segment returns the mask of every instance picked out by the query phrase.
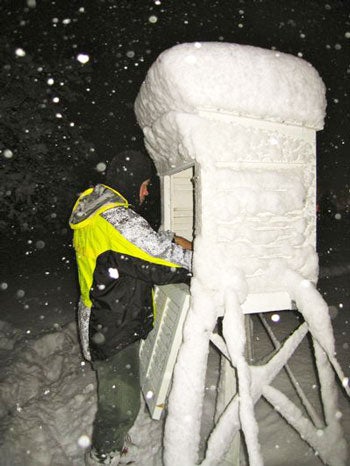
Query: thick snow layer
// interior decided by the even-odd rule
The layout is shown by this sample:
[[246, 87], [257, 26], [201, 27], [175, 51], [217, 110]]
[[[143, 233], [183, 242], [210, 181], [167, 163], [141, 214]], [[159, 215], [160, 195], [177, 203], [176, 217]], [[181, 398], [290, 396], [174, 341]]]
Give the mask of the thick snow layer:
[[[87, 447], [96, 406], [96, 378], [88, 363], [82, 366], [82, 358], [79, 347], [75, 322], [41, 336], [34, 336], [36, 323], [27, 321], [27, 325], [31, 327], [33, 334], [30, 341], [24, 331], [2, 321], [0, 325], [3, 330], [0, 340], [6, 342], [1, 351], [0, 443], [1, 466], [84, 466], [84, 449]], [[259, 400], [255, 406], [259, 428], [259, 437], [265, 462], [268, 466], [305, 466], [322, 466], [321, 462], [315, 454], [265, 401]], [[162, 440], [162, 421], [153, 421], [142, 411], [131, 434], [133, 439], [140, 447], [137, 466], [162, 466], [161, 454]], [[318, 397], [316, 387], [318, 382], [313, 370], [309, 345], [305, 342], [291, 363], [299, 381], [317, 407]], [[207, 435], [212, 427], [212, 419], [217, 391], [218, 357], [211, 349], [206, 379], [202, 429]], [[349, 363], [343, 332], [346, 328], [348, 309], [337, 315], [335, 323], [339, 337], [338, 353], [344, 365]], [[277, 323], [271, 322], [278, 337], [282, 339], [289, 334], [296, 321], [295, 314], [284, 312]], [[256, 323], [254, 344], [256, 357], [260, 358], [271, 349], [268, 337]], [[342, 417], [342, 423], [349, 435], [350, 415], [348, 400], [342, 397], [338, 415]], [[293, 399], [293, 390], [287, 377], [282, 373], [277, 377], [276, 386]], [[202, 449], [206, 438], [201, 438]], [[222, 436], [229, 435], [229, 431], [224, 431]], [[193, 359], [189, 363], [190, 373]], [[184, 435], [188, 437], [188, 431], [184, 430]]]
[[[2, 310], [0, 328], [0, 365], [1, 369], [0, 392], [0, 466], [84, 466], [84, 449], [91, 432], [91, 427], [96, 407], [96, 378], [88, 363], [84, 364], [79, 345], [74, 317], [74, 305], [69, 303], [75, 297], [74, 275], [73, 270], [62, 270], [58, 276], [46, 275], [43, 266], [41, 274], [29, 274], [26, 279], [6, 279], [7, 288], [1, 290]], [[255, 407], [259, 430], [259, 439], [265, 464], [269, 466], [322, 466], [322, 462], [315, 453], [266, 401], [259, 400]], [[333, 312], [337, 355], [344, 368], [349, 366], [348, 336], [349, 314], [348, 275], [331, 278], [328, 294], [330, 303], [337, 306], [338, 312]], [[161, 466], [162, 422], [152, 421], [143, 411], [131, 433], [133, 439], [140, 447], [137, 466]], [[319, 412], [318, 383], [313, 367], [310, 347], [306, 339], [289, 362], [299, 382]], [[205, 394], [203, 402], [204, 414], [202, 418], [201, 457], [208, 432], [212, 429], [214, 405], [217, 393], [218, 357], [211, 348], [205, 384]], [[279, 341], [288, 336], [298, 321], [298, 317], [292, 312], [282, 312], [278, 321], [267, 316]], [[253, 346], [256, 360], [262, 359], [272, 348], [270, 340], [254, 316], [255, 325]], [[338, 414], [348, 439], [350, 434], [350, 414], [349, 403], [339, 388], [340, 404]], [[285, 373], [281, 372], [273, 385], [297, 403], [297, 397]], [[188, 361], [188, 372], [194, 376], [193, 360], [191, 356]], [[20, 288], [26, 291], [24, 298], [18, 299], [16, 291]], [[212, 325], [212, 318], [204, 314], [207, 327]]]
[[[96, 377], [89, 364], [84, 362], [80, 350], [75, 322], [36, 338], [26, 339], [24, 333], [5, 322], [0, 321], [0, 328], [5, 329], [6, 335], [0, 334], [0, 340], [3, 344], [1, 350], [11, 349], [11, 353], [0, 352], [2, 363], [0, 394], [0, 459], [0, 465], [5, 466], [68, 466], [84, 466], [84, 450], [89, 447], [93, 420], [96, 409]], [[140, 448], [136, 463], [141, 466], [151, 466], [160, 464], [161, 424], [151, 420], [144, 407], [141, 412], [131, 433], [133, 440]]]
[[167, 174], [172, 168], [177, 169], [185, 164], [196, 163], [195, 178], [196, 204], [196, 225], [195, 256], [200, 244], [200, 231], [207, 242], [199, 253], [204, 261], [212, 263], [208, 284], [212, 286], [221, 282], [221, 271], [226, 269], [227, 263], [234, 264], [245, 273], [252, 293], [276, 290], [274, 282], [265, 278], [264, 274], [271, 260], [277, 258], [286, 260], [291, 269], [300, 271], [304, 277], [315, 282], [317, 278], [318, 262], [315, 252], [316, 226], [316, 183], [314, 131], [309, 129], [286, 130], [285, 125], [271, 123], [263, 127], [248, 125], [237, 120], [230, 121], [180, 113], [166, 115], [145, 131], [147, 147], [161, 174]]
[[[202, 464], [206, 466], [221, 464], [233, 438], [233, 433], [242, 426], [250, 464], [263, 465], [263, 459], [253, 406], [263, 394], [328, 464], [345, 466], [345, 444], [336, 414], [337, 406], [333, 368], [342, 382], [346, 379], [334, 354], [334, 340], [326, 304], [311, 283], [317, 281], [318, 263], [315, 247], [315, 185], [316, 165], [315, 130], [322, 128], [325, 108], [325, 89], [322, 81], [311, 65], [294, 57], [253, 47], [218, 43], [196, 43], [177, 46], [161, 54], [149, 71], [135, 104], [138, 120], [144, 132], [146, 145], [161, 175], [169, 176], [194, 164], [196, 209], [193, 267], [194, 277], [191, 284], [191, 303], [184, 329], [183, 339], [175, 369], [164, 438], [166, 466], [198, 464], [205, 379], [210, 336], [216, 324], [218, 316], [223, 315], [223, 346], [236, 370], [238, 394], [224, 411], [210, 437], [207, 455]], [[275, 292], [287, 293], [295, 302], [306, 321], [313, 338], [326, 426], [322, 440], [310, 421], [300, 419], [299, 410], [284, 396], [268, 386], [297, 348], [308, 329], [296, 331], [277, 354], [265, 365], [258, 368], [249, 368], [245, 353], [243, 304], [248, 294], [264, 293], [271, 297], [266, 309], [282, 309], [274, 297]]]
[[37, 339], [14, 341], [14, 348], [11, 354], [11, 360], [3, 367], [0, 400], [1, 425], [2, 429], [1, 461], [3, 465], [51, 465], [78, 464], [82, 452], [78, 443], [80, 438], [91, 434], [91, 420], [95, 412], [96, 398], [93, 380], [81, 358], [75, 326], [73, 322], [62, 331], [51, 332]]
[[246, 45], [212, 42], [182, 43], [163, 52], [150, 69], [136, 101], [135, 109], [141, 127], [149, 127], [163, 115], [172, 111], [178, 112], [195, 113], [201, 110], [234, 114], [306, 126], [311, 128], [322, 129], [326, 105], [325, 96], [325, 87], [317, 72], [308, 62], [288, 54]]
[[194, 255], [212, 264], [209, 274], [203, 266], [194, 270], [213, 289], [221, 286], [222, 274], [234, 264], [246, 277], [250, 293], [282, 292], [273, 280], [268, 280], [265, 273], [272, 259], [284, 260], [290, 269], [299, 271], [306, 279], [317, 282], [318, 260], [315, 252], [316, 234], [316, 168], [315, 128], [321, 128], [325, 105], [323, 84], [316, 71], [307, 62], [288, 55], [253, 47], [219, 43], [196, 43], [177, 46], [163, 53], [151, 67], [135, 104], [136, 113], [145, 135], [145, 144], [161, 176], [186, 168], [191, 164], [195, 166], [195, 229], [196, 233]]
[[[282, 263], [276, 263], [269, 272], [271, 280], [283, 283], [285, 288], [296, 303], [299, 310], [306, 322], [290, 337], [276, 354], [264, 365], [249, 367], [245, 355], [245, 340], [244, 317], [235, 288], [241, 291], [243, 286], [239, 284], [239, 275], [233, 282], [221, 280], [224, 297], [223, 335], [230, 358], [236, 369], [239, 393], [228, 406], [215, 427], [208, 442], [208, 452], [202, 464], [206, 466], [214, 466], [222, 462], [235, 433], [242, 427], [251, 465], [263, 465], [263, 458], [258, 440], [258, 430], [254, 412], [254, 405], [263, 395], [274, 407], [318, 453], [325, 463], [334, 466], [346, 466], [346, 445], [339, 422], [336, 388], [333, 369], [336, 373], [347, 394], [350, 395], [348, 381], [339, 365], [335, 355], [335, 343], [327, 305], [313, 285], [296, 272], [290, 270]], [[201, 284], [200, 279], [194, 278], [192, 302], [184, 328], [184, 337], [175, 368], [173, 386], [169, 399], [169, 414], [165, 428], [165, 466], [180, 464], [187, 466], [198, 464], [198, 450], [202, 410], [204, 395], [204, 377], [208, 353], [210, 333], [214, 328], [218, 310], [221, 303], [221, 296]], [[285, 395], [269, 386], [297, 349], [308, 329], [312, 336], [321, 389], [320, 393], [325, 417], [325, 427], [315, 427]], [[308, 408], [309, 403], [302, 398], [304, 406]], [[225, 269], [225, 277], [233, 272]], [[185, 435], [190, 431], [192, 436]]]

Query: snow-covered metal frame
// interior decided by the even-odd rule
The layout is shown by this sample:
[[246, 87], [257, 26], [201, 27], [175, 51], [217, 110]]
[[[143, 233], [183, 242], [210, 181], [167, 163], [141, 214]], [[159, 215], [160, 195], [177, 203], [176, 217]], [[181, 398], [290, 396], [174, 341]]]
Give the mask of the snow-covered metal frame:
[[[177, 46], [163, 53], [151, 67], [135, 103], [136, 114], [145, 136], [145, 144], [159, 171], [166, 199], [163, 205], [163, 216], [167, 223], [172, 222], [174, 174], [194, 165], [195, 211], [193, 273], [190, 308], [183, 329], [183, 340], [175, 367], [164, 437], [164, 461], [167, 466], [198, 464], [201, 413], [210, 338], [229, 362], [227, 374], [234, 368], [237, 379], [237, 395], [226, 389], [226, 405], [209, 439], [206, 455], [201, 465], [222, 465], [237, 430], [243, 431], [251, 465], [263, 465], [253, 404], [263, 395], [318, 453], [324, 462], [332, 466], [346, 466], [345, 443], [337, 415], [337, 395], [333, 368], [349, 393], [348, 384], [335, 358], [334, 340], [327, 306], [315, 288], [318, 274], [318, 260], [315, 247], [316, 229], [316, 130], [322, 129], [325, 112], [325, 88], [316, 70], [305, 61], [283, 53], [235, 44], [213, 43], [194, 43]], [[320, 421], [312, 408], [309, 412], [310, 420], [284, 395], [271, 386], [274, 377], [282, 370], [308, 331], [313, 339], [324, 412], [324, 423]], [[293, 308], [293, 302], [306, 321], [281, 346], [276, 340], [276, 352], [266, 365], [254, 367], [245, 357], [247, 339], [244, 314]], [[223, 318], [223, 335], [212, 334], [219, 316]]]

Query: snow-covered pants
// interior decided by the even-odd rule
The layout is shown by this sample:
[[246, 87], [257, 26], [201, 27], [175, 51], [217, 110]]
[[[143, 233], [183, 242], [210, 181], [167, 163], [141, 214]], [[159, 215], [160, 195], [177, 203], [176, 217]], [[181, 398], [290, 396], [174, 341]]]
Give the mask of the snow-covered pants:
[[97, 410], [93, 426], [92, 443], [93, 448], [100, 453], [109, 453], [113, 451], [121, 451], [123, 447], [126, 434], [133, 425], [140, 409], [139, 353], [139, 342], [135, 342], [108, 359], [103, 361], [94, 361], [93, 366], [97, 376], [98, 398]]

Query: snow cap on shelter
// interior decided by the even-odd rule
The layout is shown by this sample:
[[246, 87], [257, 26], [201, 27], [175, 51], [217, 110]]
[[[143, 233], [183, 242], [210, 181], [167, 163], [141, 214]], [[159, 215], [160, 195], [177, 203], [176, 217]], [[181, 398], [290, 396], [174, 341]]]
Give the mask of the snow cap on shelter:
[[202, 110], [243, 116], [309, 127], [318, 130], [323, 128], [326, 104], [325, 95], [325, 86], [318, 73], [308, 62], [292, 55], [251, 46], [217, 42], [197, 42], [181, 44], [164, 51], [151, 67], [138, 95], [135, 106], [136, 114], [141, 127], [149, 126], [164, 114], [172, 111], [176, 112], [197, 113]]

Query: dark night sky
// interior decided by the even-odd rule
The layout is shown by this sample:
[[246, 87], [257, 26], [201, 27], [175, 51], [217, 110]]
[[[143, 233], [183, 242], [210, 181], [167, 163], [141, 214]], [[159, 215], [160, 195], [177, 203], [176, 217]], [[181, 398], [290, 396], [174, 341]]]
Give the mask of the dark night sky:
[[135, 0], [85, 0], [73, 1], [55, 0], [2, 0], [0, 8], [2, 21], [1, 30], [13, 47], [21, 47], [38, 62], [54, 62], [63, 57], [74, 60], [78, 53], [88, 53], [92, 67], [92, 82], [89, 90], [84, 90], [86, 98], [68, 111], [80, 113], [80, 121], [90, 123], [92, 127], [87, 136], [96, 146], [98, 160], [103, 161], [109, 160], [115, 152], [128, 148], [140, 148], [142, 144], [142, 134], [136, 123], [132, 105], [149, 67], [162, 51], [178, 43], [198, 41], [222, 41], [271, 48], [303, 57], [317, 69], [326, 84], [328, 101], [326, 125], [324, 131], [318, 133], [318, 165], [319, 187], [343, 188], [349, 181], [349, 86], [350, 2], [346, 0], [221, 0]]

